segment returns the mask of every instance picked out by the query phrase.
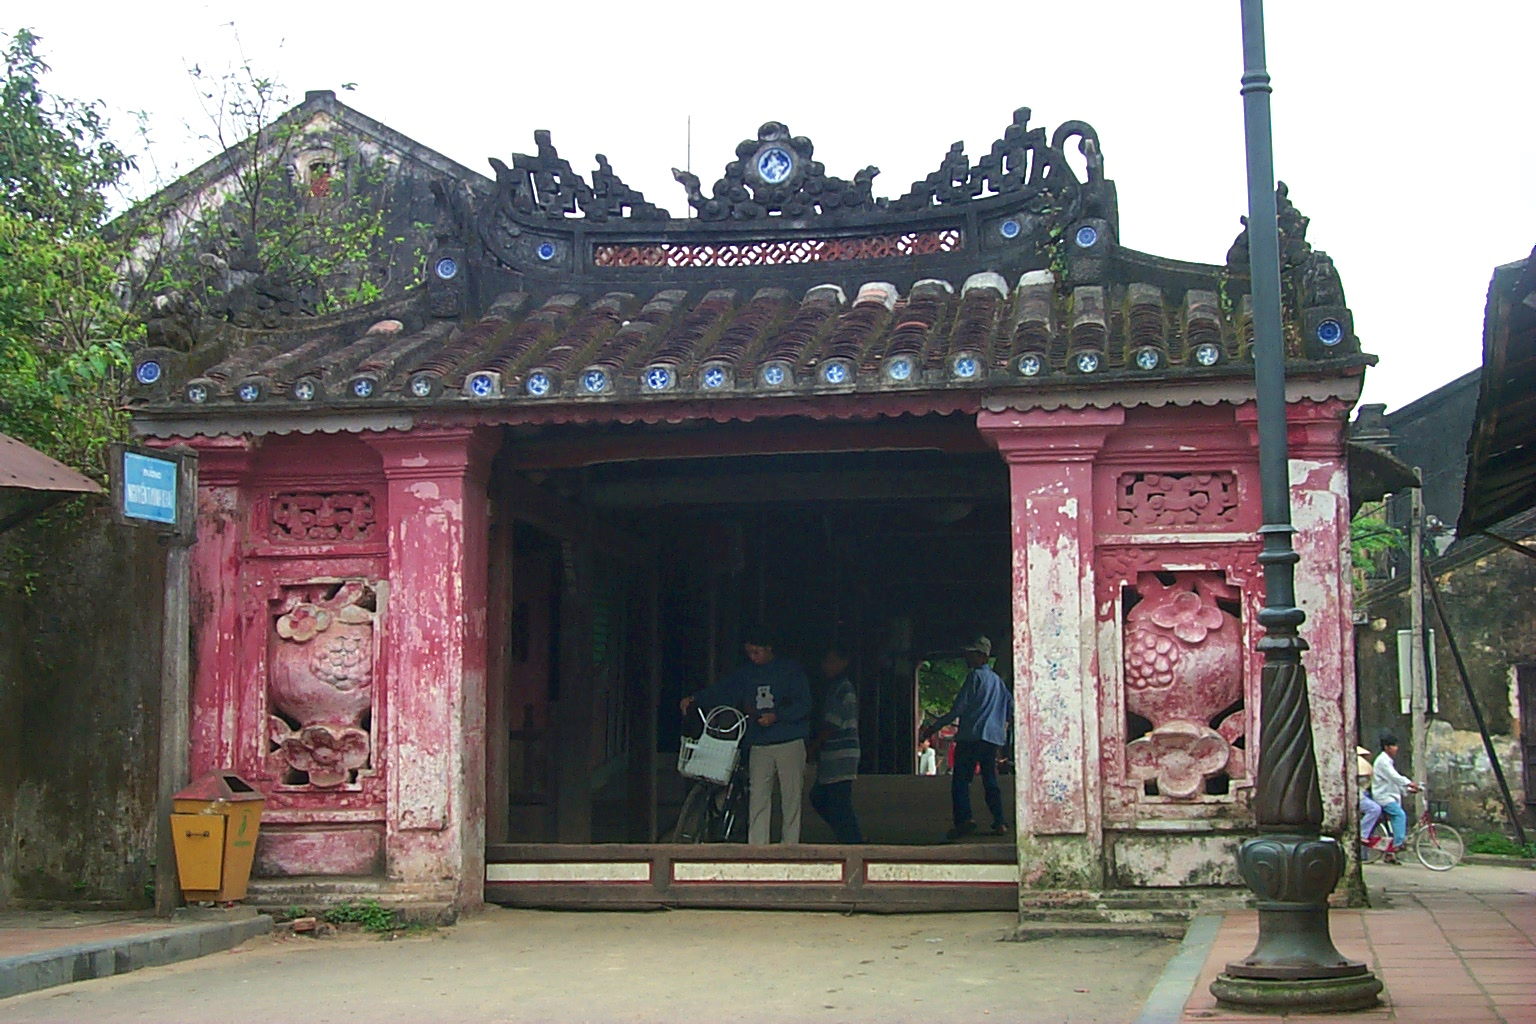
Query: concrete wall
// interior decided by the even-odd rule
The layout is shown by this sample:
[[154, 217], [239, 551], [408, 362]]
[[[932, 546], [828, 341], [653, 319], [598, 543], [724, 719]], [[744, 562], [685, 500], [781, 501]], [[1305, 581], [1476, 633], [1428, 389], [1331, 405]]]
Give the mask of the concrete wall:
[[35, 521], [0, 535], [0, 906], [46, 903], [143, 906], [149, 903], [148, 883], [152, 880], [163, 555], [153, 536], [112, 524], [104, 499], [90, 499], [55, 512], [44, 525]]
[[[1409, 716], [1400, 710], [1396, 631], [1408, 628], [1406, 580], [1376, 589], [1365, 604], [1366, 623], [1359, 632], [1358, 653], [1361, 740], [1375, 751], [1379, 731], [1390, 728], [1403, 741], [1398, 766], [1418, 780], [1427, 776], [1433, 799], [1448, 801], [1450, 822], [1476, 830], [1508, 831], [1508, 820], [1441, 624], [1426, 597], [1425, 626], [1436, 631], [1435, 670], [1438, 681], [1438, 712], [1432, 713], [1423, 757], [1409, 745]], [[1485, 541], [1467, 541], [1450, 557], [1429, 562], [1425, 572], [1436, 574], [1454, 633], [1505, 773], [1528, 828], [1536, 824], [1536, 817], [1524, 803], [1524, 786], [1518, 752], [1519, 711], [1512, 673], [1515, 665], [1536, 664], [1536, 561]]]

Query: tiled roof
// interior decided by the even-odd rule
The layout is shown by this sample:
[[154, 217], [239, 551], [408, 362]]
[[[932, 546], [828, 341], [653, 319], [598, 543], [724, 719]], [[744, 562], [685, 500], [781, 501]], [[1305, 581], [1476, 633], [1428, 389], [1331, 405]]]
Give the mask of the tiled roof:
[[[848, 415], [863, 395], [898, 394], [902, 411], [955, 407], [955, 395], [980, 392], [1252, 377], [1245, 255], [1225, 267], [1164, 260], [1119, 246], [1114, 184], [1105, 177], [1096, 133], [1083, 122], [1066, 122], [1048, 137], [1022, 108], [990, 152], [972, 164], [957, 143], [934, 172], [896, 200], [872, 196], [872, 166], [845, 180], [827, 175], [808, 140], [771, 121], [743, 143], [711, 192], [680, 171], [695, 218], [673, 218], [621, 182], [601, 155], [590, 181], [575, 172], [541, 131], [536, 155], [497, 162], [494, 188], [440, 187], [439, 248], [428, 254], [425, 281], [408, 299], [275, 331], [206, 328], [189, 354], [150, 348], [137, 358], [130, 401], [141, 418], [187, 421], [282, 410], [453, 408], [495, 410], [586, 406], [586, 418], [631, 417], [636, 404], [814, 396], [823, 414]], [[1357, 372], [1363, 358], [1332, 262], [1305, 243], [1306, 221], [1281, 193], [1289, 358], [1323, 375]], [[1068, 158], [1072, 142], [1087, 164], [1081, 179]]]
[[[995, 272], [980, 272], [962, 281], [919, 280], [902, 293], [892, 284], [869, 281], [851, 295], [829, 283], [795, 295], [783, 288], [664, 289], [645, 295], [614, 291], [588, 299], [563, 290], [539, 297], [523, 291], [504, 293], [480, 317], [457, 322], [422, 320], [407, 309], [377, 321], [318, 325], [303, 334], [223, 330], [221, 340], [202, 349], [205, 361], [150, 351], [138, 362], [136, 403], [144, 408], [285, 405], [460, 405], [635, 400], [969, 388], [1026, 388], [1045, 383], [1091, 387], [1103, 380], [1251, 376], [1247, 303], [1225, 311], [1216, 289], [1171, 289], [1148, 283], [1060, 285], [1049, 270], [1027, 272], [1012, 283]], [[1360, 364], [1356, 343], [1297, 342], [1293, 360], [1322, 370]]]

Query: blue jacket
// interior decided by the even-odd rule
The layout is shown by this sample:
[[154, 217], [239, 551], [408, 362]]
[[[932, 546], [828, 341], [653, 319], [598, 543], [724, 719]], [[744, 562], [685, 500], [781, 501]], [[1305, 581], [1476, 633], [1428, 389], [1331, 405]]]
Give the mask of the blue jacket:
[[930, 726], [930, 730], [936, 730], [959, 719], [956, 741], [969, 741], [980, 740], [999, 745], [1007, 743], [1007, 729], [1012, 710], [1012, 697], [998, 675], [988, 666], [984, 665], [970, 670], [949, 712]]
[[[706, 710], [724, 704], [743, 710], [749, 717], [744, 742], [745, 746], [773, 744], [808, 738], [811, 697], [809, 682], [802, 668], [794, 660], [776, 658], [765, 665], [759, 666], [749, 661], [694, 696], [694, 700]], [[757, 718], [766, 711], [776, 712], [777, 720], [765, 728], [757, 723]]]

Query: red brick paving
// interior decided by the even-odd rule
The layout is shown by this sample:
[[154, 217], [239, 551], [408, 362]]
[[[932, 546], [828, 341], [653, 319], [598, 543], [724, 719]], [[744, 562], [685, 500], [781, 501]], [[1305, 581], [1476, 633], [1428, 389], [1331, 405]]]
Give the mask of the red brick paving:
[[1257, 914], [1254, 910], [1228, 913], [1181, 1019], [1187, 1024], [1251, 1024], [1256, 1021], [1389, 1022], [1396, 1024], [1536, 1024], [1536, 899], [1524, 892], [1393, 891], [1388, 909], [1335, 911], [1330, 918], [1335, 945], [1347, 955], [1365, 960], [1385, 986], [1382, 1005], [1372, 1010], [1337, 1015], [1245, 1013], [1218, 1006], [1208, 987], [1227, 962], [1242, 958], [1252, 950], [1257, 934]]

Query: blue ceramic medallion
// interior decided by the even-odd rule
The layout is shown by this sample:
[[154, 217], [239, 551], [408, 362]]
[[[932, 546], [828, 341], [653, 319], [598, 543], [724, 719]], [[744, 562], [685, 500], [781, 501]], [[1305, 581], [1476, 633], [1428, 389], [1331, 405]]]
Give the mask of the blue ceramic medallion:
[[765, 183], [772, 185], [781, 184], [789, 178], [794, 168], [794, 159], [784, 147], [773, 146], [760, 151], [756, 161], [756, 167], [758, 174]]

